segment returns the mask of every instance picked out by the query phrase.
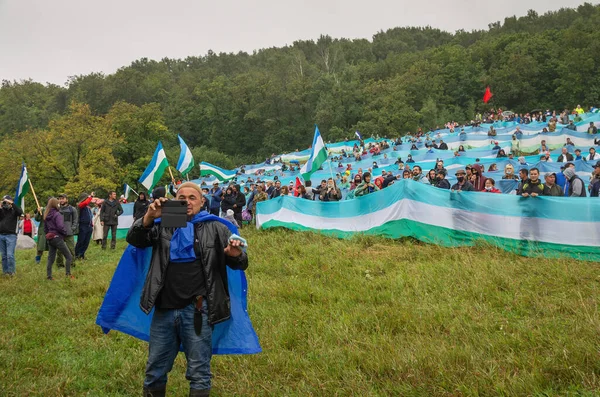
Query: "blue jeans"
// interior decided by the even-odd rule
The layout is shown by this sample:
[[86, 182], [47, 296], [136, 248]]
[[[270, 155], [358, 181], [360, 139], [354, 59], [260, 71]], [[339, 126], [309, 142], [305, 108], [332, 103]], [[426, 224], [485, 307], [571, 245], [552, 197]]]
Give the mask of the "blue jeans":
[[17, 234], [0, 234], [0, 251], [2, 258], [2, 266], [3, 274], [13, 274], [16, 272], [15, 259], [15, 252], [17, 240]]
[[77, 242], [75, 248], [75, 258], [84, 258], [90, 242], [93, 230], [92, 226], [84, 226], [80, 225], [78, 237]]
[[166, 386], [168, 377], [181, 344], [187, 360], [186, 378], [190, 383], [190, 389], [207, 390], [211, 389], [211, 377], [210, 365], [212, 354], [212, 327], [208, 323], [206, 299], [204, 300], [202, 311], [202, 330], [200, 336], [196, 335], [194, 328], [194, 317], [195, 305], [191, 304], [182, 309], [155, 309], [150, 330], [149, 354], [144, 385], [147, 389], [156, 389]]

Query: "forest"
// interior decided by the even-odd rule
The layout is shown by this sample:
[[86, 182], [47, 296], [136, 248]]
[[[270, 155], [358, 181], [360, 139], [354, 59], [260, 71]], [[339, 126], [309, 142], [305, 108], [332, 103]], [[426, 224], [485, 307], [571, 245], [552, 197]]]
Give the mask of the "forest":
[[[534, 109], [558, 109], [600, 104], [600, 6], [586, 3], [573, 10], [566, 8], [540, 15], [532, 9], [524, 16], [513, 16], [489, 24], [487, 30], [446, 32], [432, 27], [399, 27], [375, 33], [371, 40], [335, 38], [323, 35], [317, 40], [297, 41], [283, 48], [267, 48], [248, 53], [213, 53], [181, 59], [139, 59], [111, 74], [95, 73], [69, 77], [64, 86], [32, 81], [3, 81], [0, 90], [0, 149], [5, 160], [0, 163], [0, 186], [3, 194], [13, 191], [23, 162], [27, 164], [31, 179], [41, 197], [62, 191], [75, 195], [91, 189], [101, 192], [120, 187], [124, 182], [139, 188], [136, 183], [160, 139], [173, 166], [179, 154], [177, 133], [191, 146], [196, 162], [205, 161], [230, 169], [245, 163], [259, 162], [271, 154], [306, 149], [312, 140], [315, 123], [326, 141], [351, 140], [356, 129], [364, 136], [376, 135], [394, 137], [422, 128], [434, 128], [452, 120], [461, 123], [472, 119], [476, 113], [498, 107], [524, 113]], [[481, 99], [488, 84], [495, 95], [487, 105]], [[197, 168], [189, 176], [197, 177]]]

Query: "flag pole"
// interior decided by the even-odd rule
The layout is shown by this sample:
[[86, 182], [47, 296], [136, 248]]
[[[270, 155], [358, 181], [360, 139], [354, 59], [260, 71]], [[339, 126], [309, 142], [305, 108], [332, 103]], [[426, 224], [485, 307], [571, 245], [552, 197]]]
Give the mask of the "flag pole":
[[171, 170], [171, 167], [170, 166], [168, 167], [169, 171], [172, 181], [172, 182], [175, 187], [175, 180], [173, 176], [173, 174]]
[[30, 179], [28, 179], [29, 184], [31, 188], [32, 192], [33, 195], [37, 205], [38, 211], [41, 211], [41, 208], [36, 194], [33, 186]]
[[130, 186], [129, 185], [130, 190], [139, 197], [139, 194]]

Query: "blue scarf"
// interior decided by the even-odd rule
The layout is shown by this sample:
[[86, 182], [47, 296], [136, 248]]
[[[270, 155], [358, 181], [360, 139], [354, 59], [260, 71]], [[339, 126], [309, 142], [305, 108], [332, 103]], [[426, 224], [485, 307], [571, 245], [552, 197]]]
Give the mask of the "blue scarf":
[[[194, 249], [195, 231], [195, 225], [198, 223], [213, 219], [207, 219], [211, 217], [214, 218], [216, 216], [208, 214], [205, 210], [193, 216], [194, 217], [187, 224], [185, 228], [176, 228], [171, 240], [170, 247], [170, 261], [176, 263], [186, 263], [196, 261], [196, 254]], [[154, 223], [160, 223], [161, 219], [157, 218]]]

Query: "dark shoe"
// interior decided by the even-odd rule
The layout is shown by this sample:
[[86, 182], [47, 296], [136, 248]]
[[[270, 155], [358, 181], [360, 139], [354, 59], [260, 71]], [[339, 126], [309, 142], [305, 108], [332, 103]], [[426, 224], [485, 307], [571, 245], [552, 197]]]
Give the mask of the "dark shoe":
[[48, 282], [49, 281], [53, 281], [55, 279], [52, 277], [47, 277]]
[[190, 397], [209, 397], [210, 393], [210, 389], [198, 390], [194, 389], [190, 389], [189, 396]]
[[143, 391], [143, 396], [146, 397], [165, 397], [166, 395], [166, 387], [162, 387], [164, 388], [154, 388], [156, 389], [144, 388]]
[[67, 273], [66, 278], [71, 279], [75, 279], [75, 277], [73, 275], [69, 274], [68, 275]]

